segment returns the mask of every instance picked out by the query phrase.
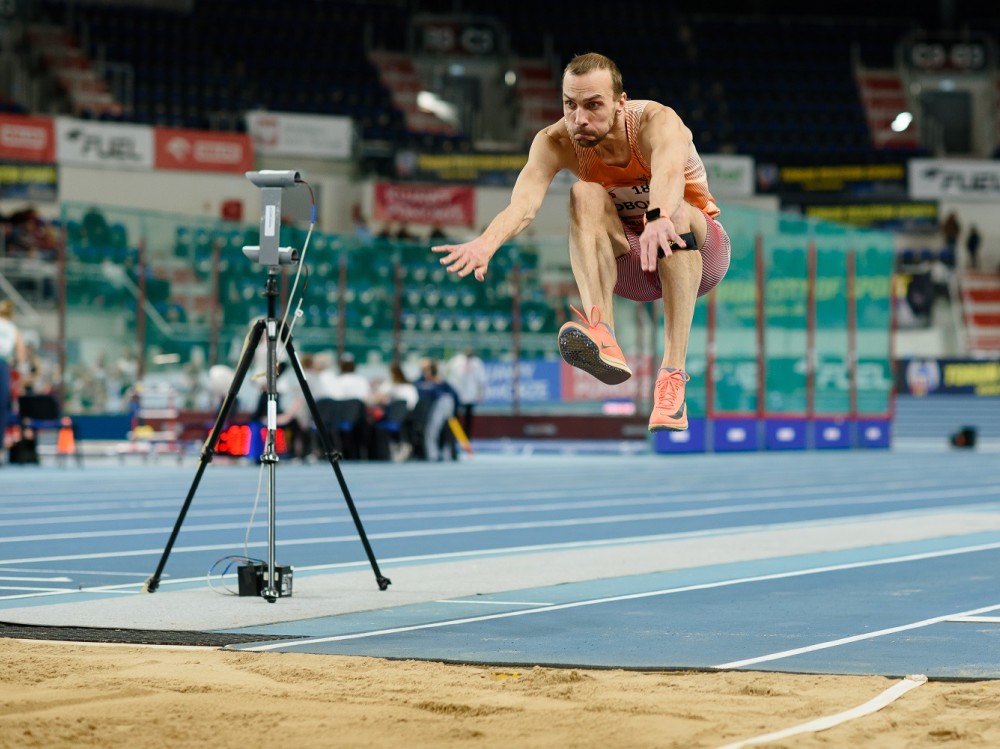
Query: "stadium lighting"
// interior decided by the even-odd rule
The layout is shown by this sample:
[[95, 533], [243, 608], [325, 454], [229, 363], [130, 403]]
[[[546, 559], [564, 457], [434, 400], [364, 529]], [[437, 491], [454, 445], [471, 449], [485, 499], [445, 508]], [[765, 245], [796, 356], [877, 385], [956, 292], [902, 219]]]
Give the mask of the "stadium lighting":
[[442, 120], [456, 127], [460, 126], [460, 122], [458, 114], [457, 108], [434, 93], [429, 91], [420, 91], [417, 95], [417, 105], [419, 110], [429, 113], [434, 114]]
[[907, 130], [913, 119], [913, 115], [909, 112], [904, 111], [897, 114], [890, 127], [893, 131], [898, 133]]

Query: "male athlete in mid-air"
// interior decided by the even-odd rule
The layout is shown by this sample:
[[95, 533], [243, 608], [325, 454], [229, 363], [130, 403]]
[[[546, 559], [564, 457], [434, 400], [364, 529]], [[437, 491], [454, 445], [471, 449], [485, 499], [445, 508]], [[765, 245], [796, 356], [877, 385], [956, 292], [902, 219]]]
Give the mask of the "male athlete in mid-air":
[[525, 229], [532, 222], [555, 174], [567, 168], [580, 179], [571, 187], [569, 245], [570, 261], [586, 315], [573, 308], [582, 320], [565, 323], [559, 331], [558, 344], [564, 361], [611, 385], [623, 382], [632, 374], [614, 334], [613, 294], [641, 302], [662, 300], [664, 315], [664, 351], [656, 383], [649, 431], [684, 430], [688, 425], [684, 386], [690, 377], [684, 370], [695, 301], [719, 283], [729, 267], [731, 242], [716, 218], [720, 212], [708, 188], [705, 167], [694, 145], [691, 132], [671, 108], [650, 100], [628, 100], [617, 65], [603, 54], [589, 53], [575, 57], [565, 68], [562, 85], [564, 118], [536, 133], [507, 205], [478, 237], [467, 242], [433, 247], [449, 271], [483, 281], [491, 258], [500, 246]]

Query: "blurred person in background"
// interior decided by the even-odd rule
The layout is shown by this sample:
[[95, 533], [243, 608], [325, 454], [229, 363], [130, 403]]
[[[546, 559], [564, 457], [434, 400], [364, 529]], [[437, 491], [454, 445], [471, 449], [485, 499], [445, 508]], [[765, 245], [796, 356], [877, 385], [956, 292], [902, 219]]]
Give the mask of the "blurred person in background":
[[943, 243], [943, 249], [953, 257], [955, 255], [959, 236], [961, 232], [961, 225], [956, 212], [951, 211], [942, 223], [941, 228]]
[[416, 432], [421, 442], [422, 457], [429, 461], [442, 461], [447, 450], [453, 460], [457, 460], [457, 446], [455, 438], [448, 426], [448, 420], [454, 416], [459, 397], [456, 391], [445, 379], [441, 373], [437, 361], [431, 358], [424, 358], [421, 362], [421, 375], [415, 384], [419, 394], [418, 407], [414, 414]]
[[349, 352], [344, 352], [340, 357], [338, 364], [340, 373], [331, 379], [326, 380], [325, 388], [328, 396], [336, 400], [347, 400], [358, 399], [369, 405], [372, 401], [372, 394], [371, 385], [367, 378], [356, 371], [356, 364], [355, 357]]
[[44, 220], [35, 207], [29, 206], [13, 213], [4, 219], [7, 250], [7, 254], [14, 256], [31, 257], [46, 260], [53, 260], [56, 256], [58, 233], [52, 225]]
[[563, 71], [563, 119], [537, 132], [507, 205], [478, 237], [461, 244], [444, 244], [433, 247], [449, 272], [483, 281], [494, 252], [531, 224], [555, 175], [565, 168], [580, 178], [571, 188], [569, 250], [572, 268], [586, 314], [576, 311], [582, 321], [564, 323], [557, 338], [562, 359], [607, 384], [624, 383], [632, 374], [614, 334], [613, 294], [641, 302], [661, 300], [664, 309], [663, 354], [655, 386], [649, 431], [687, 429], [685, 388], [690, 377], [684, 370], [696, 299], [714, 288], [726, 273], [730, 258], [730, 239], [716, 219], [720, 212], [709, 190], [706, 171], [688, 129], [674, 110], [655, 101], [627, 99], [618, 65], [602, 54], [588, 53], [574, 57]]
[[[276, 390], [278, 394], [276, 425], [288, 429], [290, 454], [294, 458], [305, 459], [312, 455], [314, 448], [312, 435], [313, 419], [304, 393], [294, 369], [289, 362], [285, 362], [281, 373], [276, 382]], [[321, 373], [317, 368], [315, 355], [308, 353], [299, 354], [299, 362], [307, 386], [314, 399], [318, 398], [317, 391]]]
[[407, 377], [399, 363], [392, 363], [389, 369], [389, 377], [380, 383], [373, 393], [373, 415], [376, 427], [387, 418], [390, 404], [394, 402], [403, 402], [405, 406], [405, 414], [400, 423], [399, 435], [396, 439], [384, 438], [383, 446], [374, 444], [380, 438], [378, 429], [373, 430], [373, 443], [370, 455], [387, 455], [393, 460], [399, 462], [408, 460], [413, 452], [413, 414], [419, 400], [419, 393], [417, 388]]
[[22, 394], [36, 394], [47, 393], [51, 389], [45, 371], [44, 364], [35, 345], [29, 341], [25, 341], [25, 358], [17, 363], [20, 371], [19, 388]]
[[448, 361], [446, 378], [456, 391], [459, 401], [457, 408], [457, 412], [467, 437], [471, 440], [475, 407], [485, 399], [487, 382], [485, 365], [476, 353], [475, 349], [470, 348], [457, 354]]
[[11, 404], [12, 388], [12, 374], [15, 364], [19, 365], [26, 362], [27, 354], [23, 338], [13, 319], [15, 312], [14, 304], [9, 298], [0, 302], [0, 466], [5, 462], [6, 435]]
[[388, 378], [380, 384], [374, 393], [374, 404], [384, 406], [395, 400], [401, 400], [405, 402], [409, 411], [413, 410], [417, 403], [419, 396], [417, 387], [409, 381], [399, 364], [395, 363], [390, 366]]
[[358, 239], [364, 241], [370, 241], [374, 235], [363, 212], [361, 205], [358, 203], [352, 204], [351, 214], [351, 218], [354, 228], [354, 236]]
[[370, 381], [356, 369], [355, 355], [345, 351], [340, 356], [338, 362], [339, 374], [332, 377], [324, 377], [326, 391], [329, 397], [337, 403], [336, 418], [342, 442], [344, 458], [357, 459], [367, 458], [367, 452], [370, 441], [372, 420], [369, 411], [372, 404], [372, 390]]
[[12, 214], [9, 219], [10, 228], [7, 240], [7, 253], [12, 256], [31, 257], [40, 255], [40, 241], [42, 233], [42, 223], [36, 209], [29, 207]]
[[968, 267], [973, 270], [978, 269], [978, 263], [979, 249], [981, 245], [981, 236], [976, 226], [971, 224], [966, 240], [966, 248], [968, 260]]

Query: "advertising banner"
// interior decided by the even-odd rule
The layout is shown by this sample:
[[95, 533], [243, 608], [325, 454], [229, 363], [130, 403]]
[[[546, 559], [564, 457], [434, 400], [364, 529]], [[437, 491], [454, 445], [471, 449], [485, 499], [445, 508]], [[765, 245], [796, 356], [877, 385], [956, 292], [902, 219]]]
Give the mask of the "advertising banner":
[[807, 217], [868, 228], [909, 232], [934, 232], [939, 225], [938, 205], [936, 201], [901, 201], [823, 203], [819, 204], [781, 202], [784, 209], [794, 209]]
[[1000, 396], [1000, 360], [952, 359], [931, 359], [911, 358], [898, 360], [896, 364], [896, 393], [920, 396], [926, 395], [953, 394], [988, 396]]
[[726, 155], [713, 155], [701, 156], [706, 169], [710, 191], [715, 198], [730, 198], [749, 197], [755, 194], [755, 166], [754, 159], [748, 156]]
[[155, 168], [168, 169], [243, 173], [254, 169], [253, 149], [250, 137], [245, 134], [180, 129], [156, 128], [154, 133], [155, 141]]
[[345, 159], [351, 156], [354, 132], [353, 121], [348, 117], [313, 115], [263, 111], [252, 111], [247, 113], [247, 128], [257, 153], [270, 155], [295, 156], [324, 159]]
[[375, 186], [375, 217], [376, 221], [445, 226], [472, 226], [475, 221], [475, 189], [470, 186], [460, 186], [397, 184], [378, 181]]
[[140, 125], [95, 122], [59, 117], [56, 121], [56, 155], [58, 163], [119, 168], [152, 169], [154, 164], [154, 145], [153, 128]]
[[518, 174], [527, 160], [527, 154], [468, 153], [426, 154], [405, 150], [399, 152], [396, 157], [396, 173], [400, 178], [432, 182], [457, 182], [483, 185], [512, 186]]
[[789, 194], [820, 194], [894, 196], [905, 195], [906, 171], [902, 164], [836, 164], [809, 166], [792, 166], [778, 167], [772, 164], [761, 164], [756, 171], [758, 192]]
[[[519, 403], [541, 403], [560, 401], [560, 361], [520, 361], [517, 366], [517, 388]], [[485, 404], [510, 404], [513, 398], [514, 386], [514, 362], [490, 361], [485, 363], [487, 382], [485, 400]]]
[[10, 199], [27, 200], [33, 202], [53, 202], [57, 199], [58, 179], [58, 168], [51, 164], [0, 164], [0, 199]]
[[560, 388], [563, 401], [613, 401], [630, 400], [641, 402], [650, 396], [643, 387], [652, 387], [651, 360], [649, 356], [627, 353], [627, 360], [634, 376], [619, 385], [607, 385], [591, 375], [560, 360]]
[[940, 159], [918, 159], [909, 160], [908, 179], [910, 197], [916, 199], [935, 200], [959, 198], [970, 201], [985, 202], [995, 202], [1000, 200], [1000, 161]]
[[26, 116], [11, 114], [0, 114], [0, 160], [54, 163], [56, 153], [54, 128], [52, 118]]

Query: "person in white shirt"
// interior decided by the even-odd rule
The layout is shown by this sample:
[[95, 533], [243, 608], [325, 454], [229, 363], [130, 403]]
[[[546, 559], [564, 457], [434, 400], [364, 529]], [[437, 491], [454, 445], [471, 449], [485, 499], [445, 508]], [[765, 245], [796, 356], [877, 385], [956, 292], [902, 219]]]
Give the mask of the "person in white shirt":
[[3, 465], [3, 445], [7, 427], [8, 415], [10, 411], [11, 383], [11, 366], [15, 361], [20, 365], [27, 361], [26, 348], [20, 332], [13, 321], [14, 311], [14, 303], [8, 299], [0, 303], [0, 465]]
[[390, 366], [390, 376], [378, 386], [374, 396], [374, 402], [378, 405], [384, 406], [395, 400], [403, 400], [407, 405], [407, 410], [411, 411], [416, 406], [419, 396], [416, 386], [407, 379], [400, 365], [395, 363]]
[[[358, 459], [367, 457], [371, 426], [371, 416], [368, 409], [372, 404], [372, 393], [371, 386], [367, 378], [356, 371], [355, 359], [352, 354], [344, 352], [339, 359], [339, 374], [331, 377], [329, 371], [325, 373], [324, 386], [328, 397], [338, 404], [335, 410], [342, 450], [344, 457]], [[363, 406], [359, 409], [347, 403], [349, 401], [360, 401]]]
[[346, 351], [340, 358], [339, 363], [340, 374], [329, 381], [328, 388], [330, 397], [336, 400], [360, 399], [366, 404], [372, 403], [372, 390], [368, 379], [356, 371], [356, 363], [353, 355]]
[[[313, 424], [306, 399], [293, 367], [289, 362], [284, 362], [280, 373], [276, 381], [276, 388], [279, 412], [276, 418], [276, 426], [287, 427], [289, 432], [290, 452], [293, 458], [305, 459], [313, 453], [313, 443], [311, 431]], [[307, 386], [315, 398], [315, 388], [318, 381], [318, 375], [313, 354], [305, 353], [299, 356], [299, 360]]]
[[[410, 382], [398, 363], [393, 363], [389, 370], [389, 377], [381, 382], [373, 393], [373, 403], [376, 407], [375, 424], [376, 429], [373, 438], [373, 455], [387, 455], [393, 461], [399, 462], [408, 460], [413, 450], [413, 429], [412, 416], [419, 399], [419, 392], [416, 386]], [[395, 437], [379, 435], [378, 425], [392, 424], [397, 415], [390, 418], [390, 403], [401, 402], [405, 404], [405, 414], [399, 420], [398, 426], [393, 426]]]
[[487, 381], [485, 365], [472, 348], [457, 354], [448, 363], [446, 378], [458, 394], [459, 401], [458, 408], [458, 413], [467, 437], [471, 439], [474, 409], [476, 405], [482, 403], [485, 398]]
[[[311, 422], [311, 417], [305, 397], [291, 364], [284, 363], [282, 371], [276, 382], [276, 388], [279, 398], [279, 407], [281, 411], [278, 418], [279, 425], [285, 425], [294, 418], [306, 428]], [[298, 356], [306, 384], [315, 401], [332, 396], [325, 391], [325, 383], [322, 377], [324, 360], [321, 354], [304, 353]]]

